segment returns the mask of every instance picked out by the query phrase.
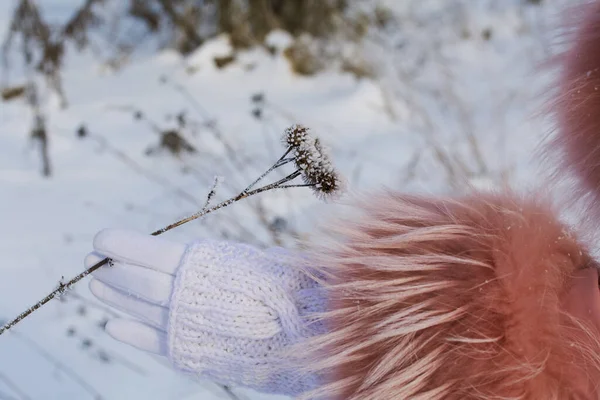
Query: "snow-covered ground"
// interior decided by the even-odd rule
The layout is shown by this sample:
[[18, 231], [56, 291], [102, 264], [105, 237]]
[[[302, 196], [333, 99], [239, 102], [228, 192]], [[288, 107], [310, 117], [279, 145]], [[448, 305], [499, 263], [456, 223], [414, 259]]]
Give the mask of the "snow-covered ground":
[[[123, 227], [149, 232], [199, 208], [215, 174], [227, 178], [219, 197], [224, 198], [266, 169], [281, 153], [279, 138], [284, 128], [294, 122], [306, 124], [332, 148], [335, 163], [349, 181], [351, 190], [368, 190], [383, 185], [414, 191], [440, 192], [460, 188], [458, 177], [467, 170], [471, 184], [487, 185], [505, 179], [517, 185], [535, 182], [536, 172], [530, 154], [549, 127], [535, 115], [551, 75], [536, 68], [549, 53], [555, 15], [567, 1], [547, 0], [535, 6], [520, 0], [471, 0], [459, 13], [445, 0], [387, 0], [402, 20], [371, 38], [360, 51], [378, 67], [380, 81], [358, 80], [353, 75], [330, 71], [310, 78], [295, 76], [280, 53], [274, 56], [261, 49], [243, 52], [234, 63], [221, 70], [214, 67], [213, 56], [229, 54], [225, 38], [215, 38], [185, 60], [171, 51], [138, 58], [117, 74], [102, 68], [87, 55], [71, 55], [64, 74], [69, 107], [61, 110], [54, 96], [45, 94], [53, 175], [48, 179], [41, 176], [38, 150], [27, 137], [31, 124], [30, 112], [21, 101], [0, 104], [0, 318], [9, 319], [55, 287], [61, 277], [79, 273], [95, 232], [106, 227]], [[53, 302], [0, 338], [0, 398], [37, 399], [89, 399], [96, 393], [104, 399], [198, 399], [209, 400], [230, 398], [218, 387], [208, 382], [197, 383], [176, 375], [160, 361], [111, 340], [102, 332], [102, 321], [110, 315], [95, 303], [83, 281], [64, 302]], [[277, 239], [290, 244], [288, 231], [310, 234], [311, 222], [323, 207], [307, 190], [298, 189], [235, 205], [202, 222], [194, 222], [169, 234], [171, 238], [186, 241], [196, 237], [229, 237], [267, 246]], [[183, 135], [198, 151], [176, 157], [164, 149], [145, 154], [161, 142], [157, 130], [177, 128], [177, 115], [183, 112], [187, 123]], [[284, 235], [275, 238], [266, 225], [285, 221]], [[234, 388], [239, 397], [264, 400], [275, 398]], [[9, 2], [1, 2], [0, 23], [6, 24], [10, 11]], [[283, 33], [274, 33], [270, 39], [279, 46], [289, 40]], [[76, 131], [84, 124], [88, 135], [80, 139]], [[251, 101], [259, 93], [265, 98], [261, 104]], [[259, 119], [252, 112], [257, 106], [262, 107]], [[55, 2], [57, 8], [59, 14], [65, 2]], [[230, 161], [232, 153], [243, 167]]]

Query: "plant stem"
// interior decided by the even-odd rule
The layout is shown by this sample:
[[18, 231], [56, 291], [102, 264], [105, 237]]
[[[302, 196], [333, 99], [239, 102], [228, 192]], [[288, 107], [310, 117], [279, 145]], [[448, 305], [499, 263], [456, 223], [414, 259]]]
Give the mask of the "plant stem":
[[220, 181], [220, 177], [215, 177], [213, 184], [206, 198], [205, 205], [204, 203], [203, 209], [205, 209], [210, 205], [211, 201], [215, 195], [216, 194], [216, 190], [218, 186]]
[[260, 188], [249, 191], [244, 191], [234, 197], [224, 201], [208, 209], [204, 209], [198, 212], [180, 220], [154, 232], [150, 234], [154, 236], [159, 235], [193, 220], [200, 218], [210, 213], [230, 205], [233, 203], [243, 199], [266, 191], [276, 189], [281, 185], [295, 178], [300, 175], [300, 171], [297, 171], [278, 181]]
[[283, 185], [278, 187], [282, 189], [291, 188], [310, 187], [314, 187], [316, 185], [312, 184], [308, 183], [309, 184], [299, 184]]
[[[254, 190], [245, 190], [236, 196], [220, 203], [210, 208], [204, 208], [198, 212], [151, 233], [152, 236], [157, 236], [191, 221], [202, 217], [208, 214], [230, 205], [233, 203], [243, 199], [263, 192], [275, 189], [286, 188], [281, 186], [301, 175], [301, 171], [297, 170], [278, 181]], [[110, 258], [105, 258], [86, 270], [76, 276], [66, 283], [60, 282], [57, 288], [37, 303], [0, 328], [0, 335], [14, 326], [31, 314], [53, 299], [63, 294], [75, 284], [87, 276], [110, 262]], [[285, 157], [284, 155], [275, 165]], [[271, 172], [274, 168], [270, 168]]]
[[277, 168], [290, 162], [294, 160], [292, 159], [286, 159], [285, 157], [291, 152], [292, 148], [293, 147], [289, 147], [287, 151], [282, 155], [278, 161], [273, 164], [273, 166], [272, 166], [253, 182], [241, 192], [245, 193], [249, 191], [258, 183], [271, 172]]
[[[31, 400], [31, 397], [30, 397], [23, 392], [19, 386], [15, 383], [7, 376], [1, 373], [0, 374], [0, 381], [4, 382], [10, 389], [19, 395], [19, 396], [18, 400]], [[17, 398], [10, 396], [10, 397], [7, 395], [3, 393], [2, 397], [0, 398], [7, 400], [17, 400]]]

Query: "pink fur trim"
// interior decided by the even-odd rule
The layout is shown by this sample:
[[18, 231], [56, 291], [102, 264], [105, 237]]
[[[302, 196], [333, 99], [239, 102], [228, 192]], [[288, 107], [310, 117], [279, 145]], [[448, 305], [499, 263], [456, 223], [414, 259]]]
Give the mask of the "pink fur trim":
[[571, 177], [566, 173], [571, 172], [577, 181], [571, 197], [579, 205], [586, 205], [586, 216], [593, 218], [592, 229], [597, 229], [600, 221], [600, 1], [592, 1], [587, 4], [564, 11], [568, 21], [566, 28], [567, 50], [556, 58], [560, 71], [559, 89], [552, 109], [557, 121], [557, 134], [548, 149], [559, 154], [555, 176], [560, 179]]
[[460, 199], [419, 197], [388, 193], [361, 203], [362, 218], [336, 225], [329, 237], [338, 237], [334, 244], [328, 243], [322, 250], [314, 249], [311, 257], [320, 265], [316, 275], [322, 277], [330, 302], [323, 318], [330, 331], [302, 345], [312, 353], [306, 361], [309, 369], [322, 375], [323, 385], [306, 398], [358, 400], [420, 399], [576, 399], [600, 380], [597, 360], [600, 349], [590, 328], [573, 320], [561, 311], [561, 296], [574, 270], [595, 265], [584, 248], [555, 218], [550, 206], [538, 199], [526, 200], [511, 194], [473, 194]]

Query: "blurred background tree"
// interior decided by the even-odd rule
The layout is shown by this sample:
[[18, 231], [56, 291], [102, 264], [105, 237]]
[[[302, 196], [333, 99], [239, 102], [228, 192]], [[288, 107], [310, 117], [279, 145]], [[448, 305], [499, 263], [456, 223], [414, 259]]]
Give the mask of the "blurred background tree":
[[[339, 58], [341, 46], [331, 46], [332, 37], [355, 40], [364, 35], [371, 20], [384, 21], [386, 11], [380, 8], [370, 17], [364, 13], [351, 14], [350, 0], [129, 0], [125, 2], [113, 0], [86, 0], [63, 21], [50, 21], [44, 12], [44, 4], [34, 0], [17, 0], [2, 48], [3, 69], [2, 96], [4, 102], [24, 96], [32, 111], [32, 127], [29, 136], [39, 143], [43, 176], [50, 176], [52, 170], [48, 150], [48, 136], [44, 123], [44, 116], [38, 101], [39, 83], [35, 78], [42, 75], [47, 87], [58, 96], [62, 107], [68, 106], [68, 97], [63, 88], [62, 76], [65, 57], [68, 51], [92, 51], [106, 65], [114, 69], [122, 68], [140, 48], [157, 50], [171, 48], [185, 56], [200, 47], [207, 40], [222, 34], [227, 35], [234, 51], [260, 45], [275, 51], [266, 41], [267, 35], [275, 29], [290, 33], [296, 39], [284, 52], [296, 74], [311, 75], [321, 70], [333, 59]], [[370, 76], [369, 68], [361, 63], [356, 66], [347, 60], [339, 64], [343, 70], [353, 72], [360, 76]], [[9, 72], [14, 64], [26, 70], [26, 82], [13, 83], [8, 80]], [[214, 61], [219, 67], [225, 66], [235, 59], [235, 53]]]
[[[4, 68], [10, 67], [12, 58], [18, 57], [27, 66], [44, 75], [51, 87], [61, 93], [60, 73], [66, 51], [72, 47], [79, 51], [102, 44], [112, 43], [111, 53], [106, 61], [115, 66], [151, 38], [157, 38], [158, 48], [173, 48], [185, 55], [200, 47], [206, 40], [221, 34], [228, 35], [234, 49], [266, 45], [265, 39], [271, 31], [278, 29], [288, 32], [295, 37], [306, 35], [316, 38], [326, 38], [348, 26], [349, 0], [131, 0], [122, 3], [114, 0], [87, 0], [62, 23], [52, 23], [45, 17], [40, 4], [34, 0], [18, 0], [3, 46]], [[355, 21], [355, 33], [365, 29], [365, 15]], [[19, 52], [10, 52], [17, 45]]]

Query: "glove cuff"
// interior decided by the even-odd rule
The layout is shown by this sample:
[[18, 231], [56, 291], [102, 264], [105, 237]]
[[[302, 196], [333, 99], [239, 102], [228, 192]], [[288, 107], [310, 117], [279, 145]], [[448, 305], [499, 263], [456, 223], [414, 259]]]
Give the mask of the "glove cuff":
[[205, 376], [224, 384], [242, 385], [264, 392], [288, 394], [302, 393], [314, 385], [312, 377], [301, 377], [283, 355], [287, 348], [312, 334], [302, 314], [310, 312], [323, 303], [314, 289], [315, 283], [304, 274], [288, 265], [281, 265], [278, 260], [282, 258], [243, 244], [209, 241], [191, 243], [182, 258], [175, 280], [171, 302], [168, 331], [168, 347], [170, 359], [176, 369], [189, 374]]

